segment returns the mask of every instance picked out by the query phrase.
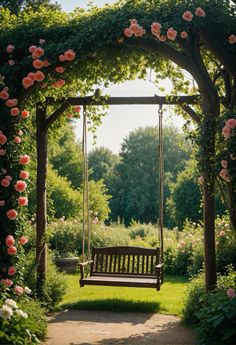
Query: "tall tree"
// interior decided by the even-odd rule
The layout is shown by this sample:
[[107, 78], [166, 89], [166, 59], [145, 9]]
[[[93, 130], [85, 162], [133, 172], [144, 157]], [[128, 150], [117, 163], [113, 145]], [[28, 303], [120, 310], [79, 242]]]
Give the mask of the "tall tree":
[[81, 187], [82, 180], [83, 174], [83, 161], [81, 145], [77, 141], [76, 143], [75, 133], [72, 126], [66, 124], [60, 131], [61, 134], [58, 140], [54, 140], [51, 146], [49, 152], [49, 160], [53, 167], [57, 171], [60, 176], [65, 177], [71, 182], [73, 188], [77, 188]]
[[[120, 154], [121, 160], [117, 167], [113, 180], [113, 184], [110, 191], [112, 195], [110, 206], [112, 211], [111, 215], [112, 219], [122, 218], [127, 225], [132, 221], [132, 219], [147, 223], [157, 221], [159, 200], [158, 199], [158, 187], [159, 175], [158, 170], [159, 166], [158, 149], [158, 130], [154, 127], [147, 127], [145, 128], [140, 128], [130, 133], [128, 137], [123, 142]], [[169, 186], [166, 184], [176, 179], [177, 172], [182, 170], [185, 165], [185, 160], [189, 158], [190, 151], [184, 140], [184, 136], [177, 132], [176, 128], [164, 128], [164, 158], [166, 177], [164, 194], [166, 199], [169, 193]]]
[[53, 3], [52, 2], [51, 0], [1, 0], [0, 3], [0, 7], [9, 9], [11, 12], [16, 14], [22, 10], [27, 7], [31, 7], [33, 10], [37, 10], [41, 5], [48, 7], [52, 9], [61, 9], [61, 7], [57, 2]]
[[115, 154], [110, 150], [107, 148], [103, 147], [99, 147], [94, 149], [89, 153], [88, 160], [90, 170], [90, 174], [89, 174], [91, 179], [97, 181], [102, 179], [109, 190], [111, 180], [114, 173], [114, 170], [119, 161], [119, 156]]

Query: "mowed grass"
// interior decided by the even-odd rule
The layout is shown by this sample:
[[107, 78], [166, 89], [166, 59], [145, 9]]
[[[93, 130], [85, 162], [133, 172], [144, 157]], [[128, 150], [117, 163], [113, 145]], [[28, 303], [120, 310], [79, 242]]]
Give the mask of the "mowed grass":
[[176, 315], [180, 316], [183, 308], [183, 300], [186, 288], [187, 288], [187, 278], [182, 276], [165, 276], [165, 280], [159, 292], [154, 289], [149, 288], [135, 288], [117, 287], [95, 286], [86, 286], [80, 289], [79, 282], [79, 274], [65, 274], [68, 286], [67, 291], [60, 306], [62, 308], [90, 310], [98, 310], [122, 312], [146, 312], [168, 314]]

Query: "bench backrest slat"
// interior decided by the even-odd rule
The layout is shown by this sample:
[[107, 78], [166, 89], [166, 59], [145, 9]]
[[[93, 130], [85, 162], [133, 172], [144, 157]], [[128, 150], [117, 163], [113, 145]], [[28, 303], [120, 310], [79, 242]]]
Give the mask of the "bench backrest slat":
[[159, 262], [159, 248], [155, 248], [155, 249], [125, 246], [118, 247], [114, 247], [92, 248], [92, 259], [94, 263], [91, 269], [91, 275], [95, 274], [130, 275], [134, 275], [151, 276], [155, 275], [155, 267]]

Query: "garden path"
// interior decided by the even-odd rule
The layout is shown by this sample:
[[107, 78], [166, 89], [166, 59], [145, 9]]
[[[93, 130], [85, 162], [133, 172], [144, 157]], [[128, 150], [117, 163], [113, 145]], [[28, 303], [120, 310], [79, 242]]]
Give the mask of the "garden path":
[[195, 338], [193, 332], [189, 329], [180, 324], [180, 318], [170, 315], [144, 313], [119, 313], [99, 311], [65, 310], [50, 319], [48, 327], [48, 337], [44, 345], [134, 345], [144, 344], [151, 345], [195, 345]]

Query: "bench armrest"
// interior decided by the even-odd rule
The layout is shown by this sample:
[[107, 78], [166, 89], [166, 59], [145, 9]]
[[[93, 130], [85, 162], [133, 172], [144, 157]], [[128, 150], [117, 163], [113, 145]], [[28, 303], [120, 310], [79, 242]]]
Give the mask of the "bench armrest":
[[161, 263], [155, 266], [157, 277], [157, 284], [156, 288], [159, 292], [160, 289], [160, 285], [163, 284], [163, 265], [165, 264]]
[[81, 272], [81, 276], [80, 281], [81, 281], [83, 280], [85, 275], [84, 272], [84, 267], [90, 265], [90, 267], [93, 263], [93, 261], [91, 260], [88, 261], [79, 263], [80, 270]]
[[93, 263], [93, 260], [89, 260], [89, 261], [79, 263], [79, 266], [82, 267], [86, 266]]

